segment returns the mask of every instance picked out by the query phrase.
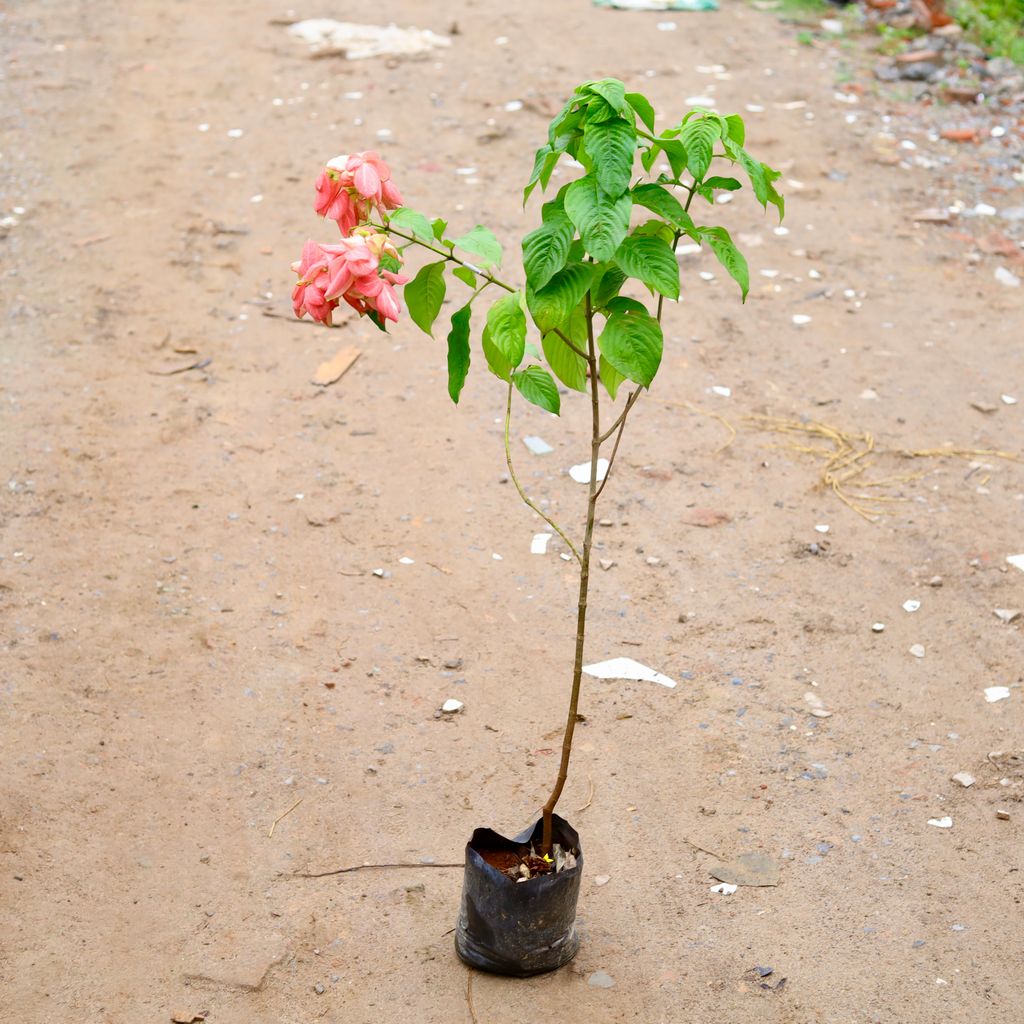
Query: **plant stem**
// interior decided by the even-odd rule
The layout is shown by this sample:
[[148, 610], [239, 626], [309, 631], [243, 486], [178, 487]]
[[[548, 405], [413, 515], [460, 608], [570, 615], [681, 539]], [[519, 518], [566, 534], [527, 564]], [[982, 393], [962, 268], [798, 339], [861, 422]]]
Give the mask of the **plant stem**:
[[389, 224], [382, 225], [370, 223], [370, 226], [394, 235], [407, 241], [418, 245], [442, 256], [447, 260], [466, 267], [490, 284], [494, 284], [510, 292], [517, 291], [512, 286], [483, 271], [479, 268], [457, 257], [450, 251], [439, 248], [423, 240], [417, 236], [404, 233]]
[[524, 491], [513, 468], [510, 444], [510, 423], [512, 406], [513, 386], [510, 380], [508, 390], [507, 405], [504, 426], [504, 441], [507, 464], [511, 478], [523, 502], [554, 529], [571, 550], [578, 563], [582, 565], [582, 561], [580, 553], [561, 527], [530, 500]]
[[590, 478], [588, 496], [586, 526], [581, 557], [576, 640], [571, 696], [563, 739], [559, 770], [555, 785], [543, 808], [542, 853], [550, 855], [552, 847], [552, 815], [566, 782], [574, 732], [577, 719], [583, 666], [590, 565], [598, 490], [597, 467], [601, 444], [599, 388], [599, 375], [593, 329], [593, 310], [589, 291], [586, 297], [586, 310], [588, 341], [587, 357], [590, 371], [592, 424]]

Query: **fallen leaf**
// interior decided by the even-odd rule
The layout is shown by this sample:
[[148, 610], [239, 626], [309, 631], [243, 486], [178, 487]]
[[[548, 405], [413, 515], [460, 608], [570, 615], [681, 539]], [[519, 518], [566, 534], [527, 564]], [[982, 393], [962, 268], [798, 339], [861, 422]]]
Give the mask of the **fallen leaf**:
[[682, 518], [683, 524], [704, 528], [709, 528], [731, 522], [731, 517], [726, 513], [712, 509], [698, 507], [687, 511]]
[[327, 386], [340, 379], [361, 355], [361, 350], [353, 346], [346, 346], [338, 351], [332, 359], [319, 365], [312, 379], [312, 383], [321, 386]]
[[945, 129], [940, 134], [942, 138], [950, 141], [963, 142], [972, 142], [977, 140], [977, 129]]
[[780, 878], [779, 864], [766, 855], [757, 852], [743, 854], [732, 861], [721, 862], [713, 866], [709, 872], [711, 876], [721, 882], [742, 886], [761, 887], [778, 885]]

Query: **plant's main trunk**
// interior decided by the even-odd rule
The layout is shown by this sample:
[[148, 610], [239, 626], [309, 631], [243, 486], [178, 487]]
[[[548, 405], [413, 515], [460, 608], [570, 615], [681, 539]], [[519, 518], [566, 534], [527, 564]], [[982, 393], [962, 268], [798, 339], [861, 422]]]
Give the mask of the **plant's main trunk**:
[[588, 350], [589, 373], [591, 386], [592, 434], [591, 451], [591, 467], [588, 497], [586, 528], [582, 549], [575, 654], [570, 702], [563, 739], [559, 771], [554, 788], [543, 808], [542, 854], [550, 855], [552, 844], [552, 814], [566, 782], [574, 732], [577, 719], [583, 664], [591, 553], [599, 482], [597, 478], [597, 465], [601, 446], [599, 404], [599, 374], [593, 332], [590, 297], [588, 292], [587, 299]]

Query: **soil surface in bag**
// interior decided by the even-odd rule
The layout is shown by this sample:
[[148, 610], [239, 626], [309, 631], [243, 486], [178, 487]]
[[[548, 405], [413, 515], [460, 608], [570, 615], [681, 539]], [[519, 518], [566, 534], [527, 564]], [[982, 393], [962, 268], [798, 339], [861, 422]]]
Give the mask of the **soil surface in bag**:
[[526, 976], [556, 969], [571, 960], [580, 945], [575, 928], [576, 907], [583, 861], [577, 833], [558, 815], [553, 817], [553, 840], [565, 849], [575, 851], [576, 865], [559, 872], [552, 871], [527, 880], [515, 881], [503, 872], [503, 868], [518, 865], [532, 844], [535, 850], [541, 839], [542, 821], [511, 841], [490, 829], [477, 829], [467, 846], [464, 883], [455, 943], [458, 954], [469, 965], [485, 971], [516, 976]]

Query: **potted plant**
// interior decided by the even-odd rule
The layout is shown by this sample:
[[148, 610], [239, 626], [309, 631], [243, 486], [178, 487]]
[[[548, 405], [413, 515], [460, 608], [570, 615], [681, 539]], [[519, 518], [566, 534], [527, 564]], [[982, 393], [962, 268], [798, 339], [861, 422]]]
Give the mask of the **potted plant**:
[[[721, 163], [743, 170], [761, 207], [773, 204], [782, 218], [785, 203], [774, 185], [780, 174], [746, 152], [744, 120], [698, 107], [658, 134], [651, 102], [614, 78], [582, 83], [552, 122], [524, 192], [524, 205], [538, 186], [545, 191], [558, 161], [566, 156], [582, 172], [542, 205], [540, 225], [521, 239], [525, 287], [516, 287], [498, 276], [503, 247], [483, 225], [450, 238], [447, 223], [407, 208], [383, 160], [374, 152], [339, 157], [327, 163], [317, 182], [316, 212], [338, 223], [342, 236], [336, 244], [305, 243], [293, 296], [295, 312], [329, 324], [335, 307], [343, 300], [382, 329], [401, 314], [396, 288], [402, 287], [410, 318], [430, 335], [447, 294], [449, 275], [466, 291], [447, 332], [448, 390], [457, 404], [470, 366], [473, 319], [481, 295], [496, 296], [481, 318], [480, 344], [487, 367], [506, 387], [504, 441], [510, 475], [522, 500], [560, 536], [578, 565], [579, 585], [574, 664], [558, 773], [538, 821], [514, 840], [477, 828], [466, 848], [466, 871], [456, 941], [458, 954], [471, 965], [506, 974], [528, 975], [562, 966], [579, 946], [573, 922], [583, 861], [578, 834], [554, 812], [567, 779], [583, 672], [592, 547], [597, 504], [609, 480], [629, 414], [654, 381], [662, 358], [664, 302], [680, 299], [680, 270], [675, 250], [681, 239], [708, 246], [747, 297], [748, 265], [723, 226], [699, 224], [690, 209], [698, 198], [714, 206], [718, 195], [741, 189], [738, 178], [711, 173]], [[509, 441], [514, 393], [552, 414], [560, 415], [562, 394], [558, 384], [587, 396], [591, 437], [585, 525], [579, 542], [528, 498], [515, 473]], [[416, 249], [431, 255], [411, 279], [401, 273], [405, 256]], [[528, 341], [530, 323], [536, 328], [540, 347]]]

